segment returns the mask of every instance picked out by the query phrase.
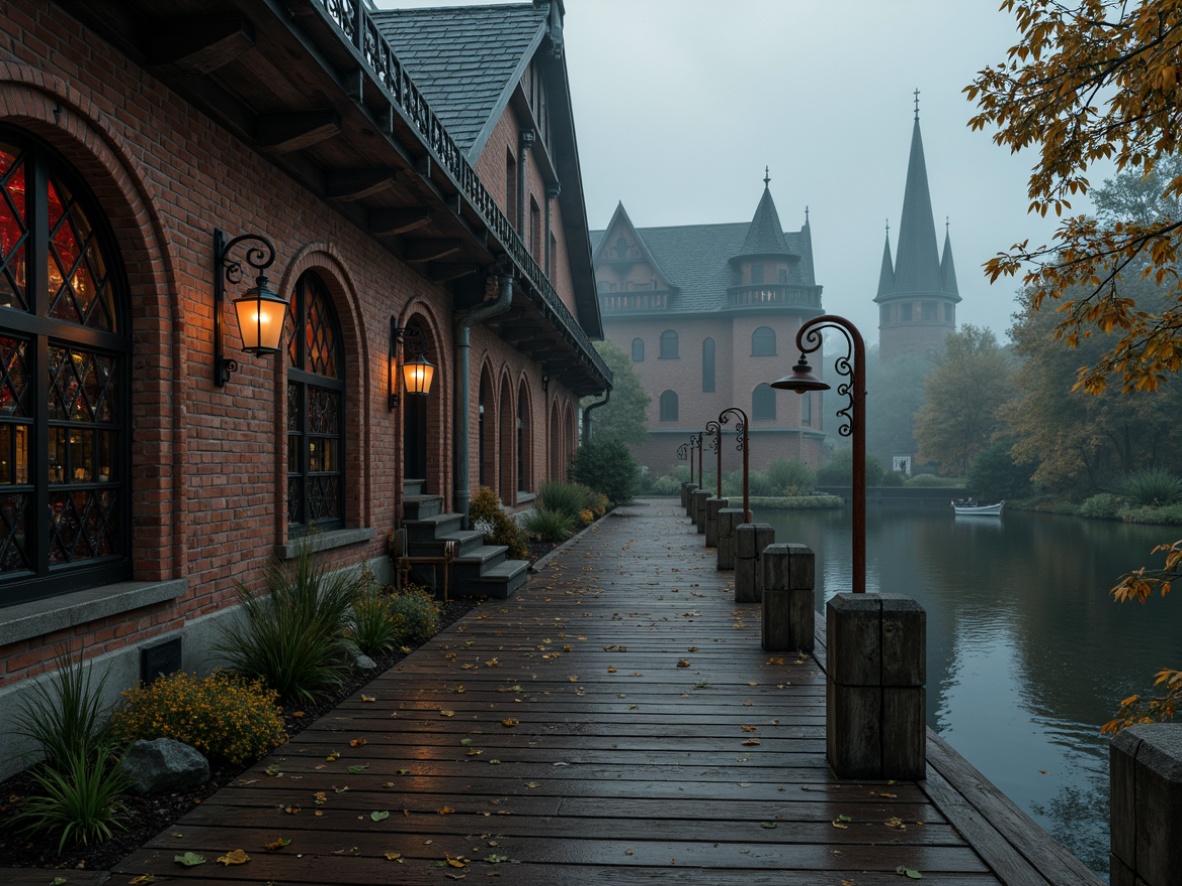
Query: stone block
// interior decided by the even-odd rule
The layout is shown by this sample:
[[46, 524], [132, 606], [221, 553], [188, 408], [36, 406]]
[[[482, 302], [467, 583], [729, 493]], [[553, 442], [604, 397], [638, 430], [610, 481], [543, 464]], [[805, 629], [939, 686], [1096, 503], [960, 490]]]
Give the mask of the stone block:
[[814, 647], [815, 611], [814, 603], [815, 557], [811, 549], [802, 544], [770, 544], [763, 551], [761, 562], [761, 591], [762, 601], [761, 638], [762, 648], [767, 651], [781, 651], [794, 650], [811, 652]]
[[136, 793], [148, 795], [175, 790], [182, 790], [208, 783], [211, 776], [209, 762], [199, 751], [187, 744], [167, 738], [160, 738], [152, 741], [138, 740], [132, 743], [119, 764], [130, 780], [131, 790]]
[[725, 498], [711, 497], [706, 500], [705, 521], [705, 546], [717, 548], [719, 533], [719, 522], [718, 515], [721, 509], [727, 507], [729, 501]]
[[683, 489], [684, 493], [683, 500], [687, 517], [693, 517], [693, 503], [692, 494], [700, 487], [695, 483], [691, 482], [684, 484]]
[[1130, 727], [1117, 734], [1110, 746], [1111, 843], [1112, 883], [1135, 882], [1140, 886], [1176, 886], [1182, 873], [1182, 841], [1178, 838], [1182, 825], [1182, 723], [1158, 723]]
[[763, 549], [774, 542], [774, 529], [769, 523], [744, 523], [736, 526], [735, 601], [741, 603], [761, 602], [760, 559]]
[[925, 683], [926, 673], [926, 612], [914, 601], [900, 594], [837, 594], [827, 605], [827, 755], [838, 777], [923, 779], [926, 765]]
[[736, 527], [744, 522], [744, 513], [742, 509], [730, 508], [722, 508], [719, 512], [719, 522], [717, 552], [717, 569], [721, 571], [735, 570], [736, 550]]
[[709, 491], [704, 489], [698, 488], [691, 494], [692, 520], [697, 529], [698, 534], [704, 534], [705, 530], [705, 516], [706, 508], [705, 503], [713, 494]]

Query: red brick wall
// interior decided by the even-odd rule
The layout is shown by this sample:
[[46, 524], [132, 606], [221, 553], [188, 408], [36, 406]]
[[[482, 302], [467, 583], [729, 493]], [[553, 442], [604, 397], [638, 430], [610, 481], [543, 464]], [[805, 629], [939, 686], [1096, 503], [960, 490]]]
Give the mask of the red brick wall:
[[[386, 249], [128, 61], [94, 38], [55, 4], [7, 5], [0, 27], [0, 121], [39, 135], [76, 167], [92, 188], [113, 229], [129, 283], [134, 356], [132, 360], [133, 561], [136, 580], [188, 579], [186, 597], [0, 648], [0, 686], [43, 670], [62, 640], [85, 644], [88, 656], [151, 638], [232, 603], [237, 580], [257, 587], [275, 545], [286, 542], [285, 357], [259, 358], [241, 353], [232, 312], [227, 310], [227, 354], [241, 366], [224, 389], [212, 383], [212, 254], [214, 229], [267, 235], [278, 250], [271, 283], [287, 296], [301, 273], [314, 270], [327, 285], [340, 321], [346, 359], [347, 525], [376, 528], [374, 541], [321, 554], [330, 565], [355, 563], [384, 553], [386, 532], [397, 520], [402, 472], [402, 412], [387, 410], [389, 315], [422, 324], [439, 367], [428, 406], [429, 486], [450, 498], [453, 476], [454, 349], [449, 294], [395, 259]], [[547, 467], [539, 368], [480, 328], [473, 331], [473, 379], [484, 360], [512, 380], [511, 391], [525, 383], [535, 408], [534, 474], [541, 478]], [[485, 152], [497, 158], [488, 186], [497, 195], [504, 172], [503, 147]], [[549, 397], [571, 397], [552, 385]]]

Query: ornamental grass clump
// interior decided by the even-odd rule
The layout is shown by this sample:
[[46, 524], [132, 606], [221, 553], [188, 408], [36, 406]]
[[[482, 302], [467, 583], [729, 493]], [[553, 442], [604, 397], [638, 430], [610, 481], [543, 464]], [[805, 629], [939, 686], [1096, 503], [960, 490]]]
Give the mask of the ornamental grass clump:
[[1161, 469], [1148, 469], [1129, 475], [1123, 485], [1123, 492], [1136, 505], [1158, 507], [1176, 503], [1182, 496], [1182, 480], [1167, 470]]
[[34, 683], [29, 703], [15, 715], [15, 732], [33, 740], [46, 759], [29, 771], [39, 789], [21, 801], [13, 820], [16, 825], [33, 834], [58, 839], [58, 852], [70, 843], [86, 844], [111, 837], [127, 811], [120, 798], [129, 782], [118, 765], [121, 749], [113, 737], [102, 698], [106, 675], [93, 682], [93, 668], [84, 665], [82, 653], [74, 660], [67, 648], [56, 656], [57, 669], [51, 679]]
[[376, 587], [370, 587], [357, 597], [353, 605], [352, 620], [349, 635], [363, 654], [371, 656], [379, 656], [390, 652], [401, 644], [398, 640], [393, 618], [391, 595]]
[[401, 591], [389, 596], [389, 604], [395, 644], [401, 647], [411, 647], [425, 642], [440, 631], [441, 610], [432, 593], [425, 588], [409, 585]]
[[353, 604], [358, 595], [359, 576], [348, 569], [331, 573], [313, 560], [309, 547], [303, 545], [291, 565], [273, 560], [266, 569], [267, 594], [260, 594], [240, 583], [237, 588], [242, 612], [224, 629], [222, 639], [213, 647], [230, 661], [233, 670], [247, 678], [260, 678], [285, 701], [312, 701], [339, 685], [353, 663], [353, 648], [348, 635]]
[[219, 671], [204, 678], [178, 671], [123, 693], [126, 704], [112, 715], [112, 728], [119, 738], [129, 743], [136, 740], [174, 739], [192, 746], [210, 758], [239, 765], [253, 762], [287, 739], [277, 693], [258, 680], [246, 681]]
[[[530, 536], [546, 542], [559, 543], [569, 538], [573, 530], [573, 520], [570, 515], [562, 511], [541, 508], [533, 510], [523, 519], [523, 527]], [[586, 512], [590, 518], [590, 512]]]

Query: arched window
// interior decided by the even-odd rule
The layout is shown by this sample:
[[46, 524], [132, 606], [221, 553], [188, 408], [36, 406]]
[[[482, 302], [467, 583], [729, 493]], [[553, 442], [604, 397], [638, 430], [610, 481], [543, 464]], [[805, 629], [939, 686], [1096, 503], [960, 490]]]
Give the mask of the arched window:
[[300, 534], [314, 527], [323, 530], [344, 526], [344, 357], [339, 328], [329, 293], [318, 277], [311, 272], [303, 274], [297, 282], [289, 310], [293, 333], [289, 336], [288, 351], [287, 421], [288, 431], [288, 508], [289, 534]]
[[776, 420], [776, 392], [767, 383], [757, 386], [754, 390], [752, 396], [752, 420]]
[[112, 236], [97, 203], [74, 173], [49, 149], [10, 129], [0, 129], [0, 606], [130, 578], [129, 543], [129, 338], [126, 283]]
[[532, 475], [533, 455], [532, 451], [533, 431], [526, 388], [524, 382], [519, 389], [518, 396], [517, 425], [517, 458], [518, 492], [526, 492], [532, 488]]
[[776, 334], [770, 327], [762, 326], [753, 331], [752, 336], [752, 356], [776, 356]]
[[633, 363], [643, 362], [645, 357], [645, 348], [643, 338], [638, 337], [633, 339], [631, 346], [631, 358]]
[[811, 425], [812, 421], [812, 393], [807, 392], [802, 395], [801, 412], [801, 423]]
[[678, 336], [676, 332], [672, 330], [667, 330], [661, 333], [660, 342], [660, 359], [678, 359]]
[[677, 394], [671, 390], [667, 390], [661, 393], [659, 400], [659, 415], [660, 421], [666, 422], [673, 422], [678, 421], [678, 413], [679, 411]]
[[715, 343], [713, 339], [708, 337], [703, 341], [702, 362], [702, 392], [715, 392]]

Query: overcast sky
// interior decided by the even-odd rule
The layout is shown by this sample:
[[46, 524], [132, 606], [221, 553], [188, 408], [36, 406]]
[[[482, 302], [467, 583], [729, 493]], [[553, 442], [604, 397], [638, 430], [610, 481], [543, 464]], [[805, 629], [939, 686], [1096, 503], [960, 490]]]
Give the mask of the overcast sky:
[[[1004, 340], [1018, 285], [1012, 278], [990, 286], [979, 269], [985, 260], [1026, 237], [1036, 244], [1050, 240], [1053, 221], [1027, 215], [1026, 182], [1035, 157], [995, 146], [988, 133], [970, 131], [966, 124], [974, 109], [961, 92], [980, 68], [1002, 61], [1016, 38], [1012, 17], [998, 11], [999, 0], [846, 0], [839, 4], [799, 0], [566, 0], [565, 40], [588, 221], [592, 229], [603, 229], [621, 200], [637, 227], [750, 221], [761, 195], [765, 165], [770, 168], [771, 190], [784, 228], [798, 230], [809, 207], [817, 282], [823, 286], [823, 307], [852, 319], [870, 343], [877, 340], [876, 291], [887, 222], [894, 254], [914, 117], [914, 89], [920, 89], [919, 112], [933, 208], [940, 242], [948, 218], [961, 297], [957, 322], [988, 326]], [[460, 0], [425, 2], [380, 0], [381, 7], [467, 5]]]

